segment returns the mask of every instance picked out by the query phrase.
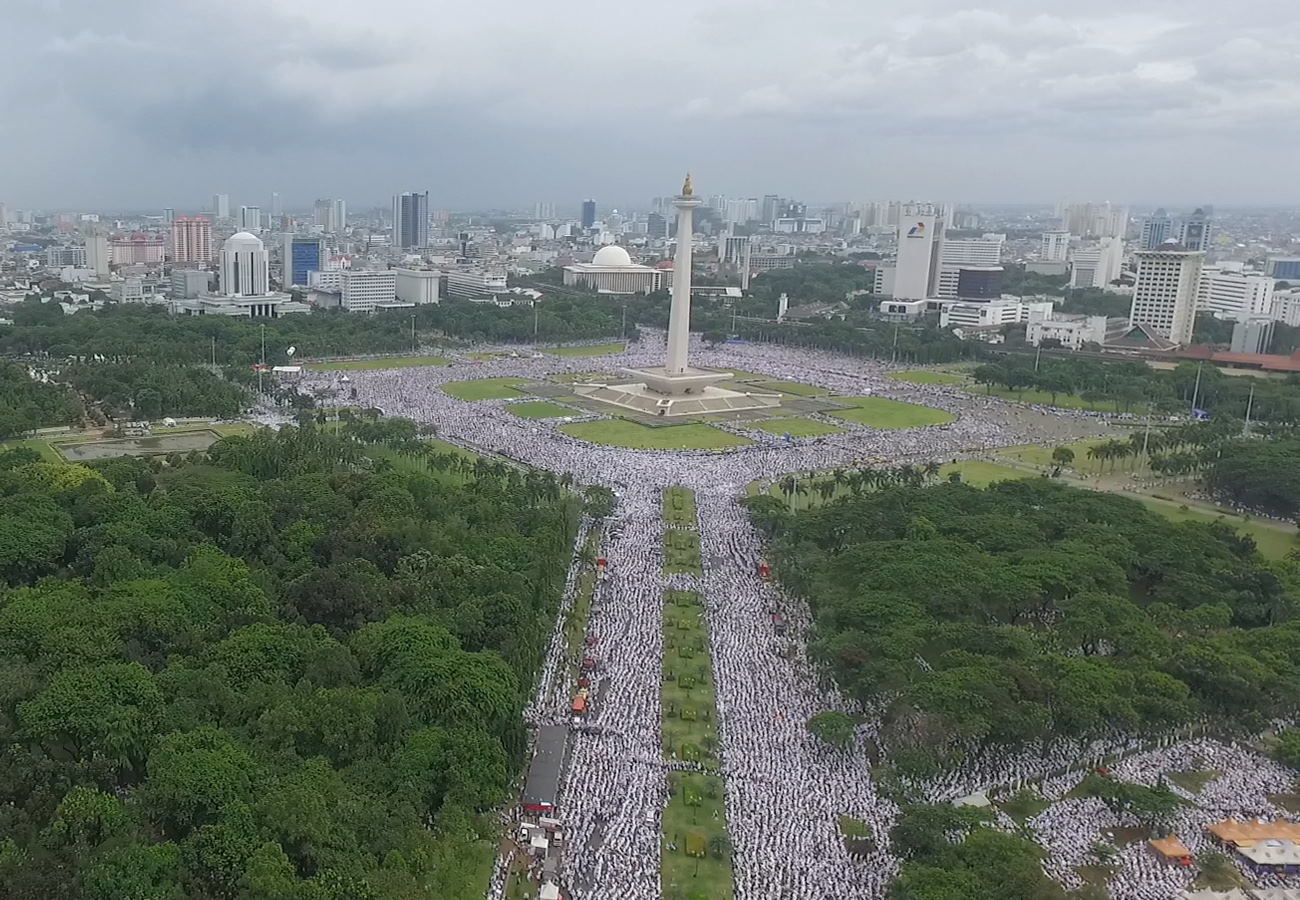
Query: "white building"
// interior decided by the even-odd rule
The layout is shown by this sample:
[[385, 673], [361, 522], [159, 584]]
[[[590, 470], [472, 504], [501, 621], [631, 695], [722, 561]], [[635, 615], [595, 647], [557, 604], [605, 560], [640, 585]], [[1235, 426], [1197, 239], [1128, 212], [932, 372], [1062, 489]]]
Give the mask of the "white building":
[[1254, 273], [1245, 273], [1239, 265], [1204, 266], [1199, 284], [1196, 308], [1200, 312], [1206, 312], [1218, 318], [1244, 321], [1249, 318], [1271, 316], [1273, 312], [1275, 279], [1266, 275]]
[[1039, 346], [1043, 340], [1053, 339], [1059, 342], [1060, 346], [1077, 351], [1086, 343], [1103, 344], [1106, 338], [1108, 321], [1106, 316], [1065, 315], [1057, 313], [1050, 317], [1032, 316], [1027, 326], [1026, 341], [1033, 346]]
[[392, 270], [377, 271], [357, 270], [353, 269], [340, 272], [340, 307], [349, 312], [373, 312], [377, 307], [393, 304], [396, 300], [396, 273]]
[[1274, 320], [1292, 327], [1300, 326], [1300, 288], [1275, 290], [1271, 315]]
[[484, 298], [504, 293], [508, 290], [506, 273], [502, 272], [490, 272], [479, 270], [450, 271], [447, 275], [447, 292], [449, 296], [469, 299]]
[[1049, 231], [1042, 234], [1042, 245], [1040, 253], [1040, 258], [1045, 261], [1060, 262], [1065, 262], [1068, 258], [1071, 236], [1070, 231]]
[[113, 283], [112, 290], [112, 296], [118, 303], [145, 303], [145, 295], [143, 279], [137, 276], [130, 276]]
[[939, 267], [937, 281], [933, 286], [932, 295], [948, 299], [957, 298], [961, 268], [997, 268], [1000, 264], [1005, 235], [986, 234], [982, 239], [942, 240], [939, 252]]
[[1071, 253], [1071, 279], [1069, 284], [1070, 288], [1105, 288], [1121, 276], [1123, 264], [1123, 243], [1118, 237], [1103, 238], [1097, 245], [1077, 248]]
[[[611, 244], [598, 250], [590, 263], [575, 264], [564, 268], [564, 285], [581, 285], [599, 292], [621, 294], [648, 293], [662, 289], [665, 285], [665, 271], [652, 267], [633, 263], [628, 253], [623, 247]], [[453, 293], [449, 276], [448, 293]]]
[[99, 277], [107, 276], [110, 272], [110, 257], [107, 237], [101, 234], [93, 233], [86, 237], [85, 265], [93, 271]]
[[212, 206], [212, 212], [215, 219], [228, 219], [230, 215], [229, 194], [217, 193], [213, 195]]
[[442, 276], [442, 271], [404, 268], [393, 269], [395, 273], [395, 292], [398, 300], [419, 305], [440, 302], [440, 283]]
[[188, 299], [194, 299], [205, 293], [208, 288], [208, 272], [204, 270], [190, 269], [177, 269], [173, 268], [170, 277], [170, 295], [173, 300]]
[[254, 206], [240, 206], [239, 226], [245, 231], [256, 233], [261, 230], [261, 211], [260, 207]]
[[269, 294], [269, 269], [268, 256], [262, 241], [254, 235], [247, 232], [237, 232], [226, 240], [220, 255], [220, 270], [219, 291], [226, 296], [256, 296]]
[[935, 294], [938, 286], [938, 272], [943, 240], [936, 215], [918, 215], [901, 220], [898, 229], [896, 262], [892, 298], [904, 300], [925, 299]]
[[983, 302], [971, 302], [957, 301], [943, 303], [940, 312], [940, 327], [946, 328], [979, 329], [1000, 327], [1004, 325], [1020, 323], [1026, 315], [1029, 307], [1014, 299]]
[[1152, 333], [1182, 346], [1191, 342], [1194, 324], [1197, 298], [1205, 256], [1204, 251], [1189, 251], [1173, 244], [1159, 249], [1136, 251], [1135, 256], [1137, 267], [1130, 316], [1131, 325], [1144, 325]]

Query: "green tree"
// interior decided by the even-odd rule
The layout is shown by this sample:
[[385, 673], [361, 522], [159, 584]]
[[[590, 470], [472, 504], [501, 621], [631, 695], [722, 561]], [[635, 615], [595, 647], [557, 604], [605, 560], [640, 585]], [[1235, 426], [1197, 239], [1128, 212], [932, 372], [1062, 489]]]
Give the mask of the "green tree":
[[846, 714], [837, 710], [828, 710], [811, 717], [806, 724], [807, 730], [827, 743], [840, 749], [847, 749], [852, 742], [856, 726], [854, 720]]

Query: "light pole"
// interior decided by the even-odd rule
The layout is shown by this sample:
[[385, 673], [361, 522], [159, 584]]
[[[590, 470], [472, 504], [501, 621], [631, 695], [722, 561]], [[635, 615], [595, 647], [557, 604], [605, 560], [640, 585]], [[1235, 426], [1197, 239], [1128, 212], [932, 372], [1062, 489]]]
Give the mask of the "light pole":
[[1195, 414], [1196, 406], [1199, 396], [1199, 389], [1202, 373], [1203, 363], [1198, 363], [1194, 387], [1194, 391], [1191, 403], [1191, 415], [1194, 420], [1196, 418]]
[[1246, 409], [1244, 426], [1243, 427], [1243, 437], [1248, 437], [1251, 421], [1251, 417], [1253, 402], [1253, 397], [1256, 386], [1252, 383], [1248, 397], [1248, 401]]
[[539, 325], [539, 301], [535, 298], [533, 302], [534, 312], [534, 345], [537, 342]]
[[261, 348], [261, 361], [258, 370], [258, 390], [259, 396], [263, 391], [263, 373], [265, 369], [265, 324], [260, 324]]
[[411, 327], [412, 349], [413, 355], [417, 350], [416, 323], [416, 315], [411, 315]]

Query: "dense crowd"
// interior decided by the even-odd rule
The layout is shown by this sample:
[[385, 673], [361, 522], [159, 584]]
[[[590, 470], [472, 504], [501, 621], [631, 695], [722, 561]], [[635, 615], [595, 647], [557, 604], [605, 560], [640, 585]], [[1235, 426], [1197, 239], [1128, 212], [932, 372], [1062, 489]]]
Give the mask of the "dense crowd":
[[[704, 575], [701, 583], [710, 631], [729, 834], [733, 845], [738, 897], [882, 898], [898, 867], [888, 848], [888, 832], [898, 809], [875, 791], [863, 750], [879, 724], [868, 714], [851, 751], [836, 750], [810, 735], [804, 723], [817, 712], [849, 707], [812, 669], [802, 639], [810, 618], [798, 599], [782, 597], [757, 574], [762, 544], [737, 499], [750, 481], [871, 461], [946, 460], [1005, 445], [1068, 442], [1099, 433], [1099, 420], [1010, 405], [945, 386], [912, 385], [891, 380], [882, 364], [801, 350], [742, 345], [695, 352], [696, 363], [815, 384], [845, 395], [875, 394], [946, 409], [957, 417], [950, 425], [893, 431], [849, 427], [843, 435], [793, 440], [746, 431], [757, 443], [730, 451], [637, 451], [585, 444], [542, 422], [522, 419], [501, 408], [509, 401], [465, 403], [438, 390], [441, 383], [501, 375], [533, 379], [610, 367], [615, 362], [524, 356], [442, 368], [398, 369], [309, 376], [304, 389], [331, 384], [340, 390], [337, 402], [379, 407], [384, 413], [434, 424], [444, 438], [614, 489], [620, 500], [600, 552], [610, 560], [608, 579], [598, 583], [588, 632], [598, 660], [589, 718], [572, 733], [571, 758], [561, 790], [560, 812], [569, 834], [562, 863], [565, 882], [576, 898], [652, 898], [660, 896], [660, 817], [669, 795], [660, 740], [663, 594], [681, 578], [663, 575], [661, 490], [678, 483], [696, 491]], [[1085, 861], [1089, 835], [1120, 822], [1095, 800], [1061, 799], [1066, 767], [1126, 749], [1115, 742], [1064, 743], [1017, 754], [988, 754], [922, 788], [937, 803], [978, 791], [1041, 782], [1055, 804], [1030, 824], [1050, 853], [1047, 870], [1069, 887], [1079, 884], [1073, 867]], [[1214, 801], [1196, 814], [1248, 814], [1264, 792], [1276, 792], [1279, 775], [1243, 750], [1200, 742], [1131, 754], [1123, 770], [1139, 781], [1145, 765], [1180, 764], [1151, 753], [1198, 754], [1226, 773], [1201, 793]], [[1150, 900], [1168, 898], [1189, 879], [1141, 852], [1124, 848], [1113, 886], [1117, 897]], [[562, 615], [529, 717], [530, 723], [567, 720], [572, 688], [560, 659]], [[841, 815], [868, 823], [877, 849], [867, 858], [849, 856], [838, 827]], [[636, 366], [660, 363], [663, 345], [650, 340], [617, 357], [616, 365]], [[1189, 819], [1184, 839], [1195, 848], [1201, 830]], [[778, 630], [770, 614], [779, 606], [790, 627]], [[492, 894], [503, 890], [500, 865]]]

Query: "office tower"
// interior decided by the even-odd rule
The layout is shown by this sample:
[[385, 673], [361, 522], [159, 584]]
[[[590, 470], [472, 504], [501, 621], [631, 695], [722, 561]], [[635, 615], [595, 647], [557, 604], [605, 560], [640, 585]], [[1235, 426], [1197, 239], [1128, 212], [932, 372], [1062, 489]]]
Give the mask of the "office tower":
[[1128, 217], [1128, 210], [1126, 206], [1114, 205], [1107, 201], [1099, 204], [1091, 203], [1063, 203], [1060, 210], [1061, 229], [1084, 238], [1124, 237], [1127, 229]]
[[96, 276], [106, 276], [110, 274], [110, 260], [108, 242], [106, 235], [91, 232], [86, 239], [86, 266], [95, 272]]
[[171, 225], [175, 218], [175, 212], [174, 208], [163, 208], [162, 215], [163, 224], [169, 226]]
[[373, 271], [369, 270], [345, 270], [340, 273], [340, 306], [348, 312], [373, 312], [378, 306], [392, 304], [396, 299], [396, 270]]
[[344, 231], [346, 227], [346, 202], [341, 199], [316, 199], [313, 212], [313, 223], [326, 233], [334, 234]]
[[[931, 296], [946, 298], [958, 298], [962, 270], [997, 271], [996, 282], [1000, 292], [1002, 276], [1001, 267], [1001, 255], [1005, 235], [987, 235], [978, 239], [943, 240], [939, 246], [937, 280], [930, 285]], [[967, 285], [971, 284], [976, 276], [967, 275]], [[991, 283], [995, 276], [987, 275], [984, 283]], [[917, 297], [907, 299], [923, 299]]]
[[596, 218], [596, 201], [593, 199], [587, 199], [583, 201], [581, 208], [581, 227], [588, 230], [594, 226]]
[[421, 249], [428, 246], [428, 192], [407, 192], [393, 196], [393, 235], [392, 246], [397, 249]]
[[326, 257], [324, 243], [320, 238], [286, 233], [283, 237], [281, 288], [287, 290], [294, 286], [304, 286], [309, 285], [309, 272], [323, 270]]
[[549, 220], [555, 218], [555, 205], [553, 202], [539, 201], [534, 204], [534, 219], [541, 221]]
[[1042, 234], [1042, 246], [1040, 255], [1042, 260], [1054, 262], [1065, 262], [1068, 256], [1071, 234], [1067, 231], [1049, 231]]
[[270, 200], [270, 216], [273, 224], [282, 217], [283, 213], [281, 194], [278, 192], [272, 192]]
[[205, 216], [182, 216], [174, 219], [171, 228], [172, 257], [173, 263], [193, 263], [203, 265], [210, 265], [213, 259], [213, 244], [211, 223]]
[[909, 218], [898, 226], [898, 242], [893, 299], [918, 300], [930, 298], [937, 288], [937, 271], [941, 253], [942, 237], [938, 217], [933, 214]]
[[649, 238], [654, 239], [661, 239], [667, 237], [667, 220], [663, 214], [656, 212], [648, 213], [646, 233]]
[[215, 193], [212, 199], [212, 213], [215, 219], [221, 220], [228, 219], [230, 215], [229, 195], [222, 193]]
[[1276, 323], [1274, 319], [1266, 317], [1254, 317], [1237, 322], [1234, 326], [1231, 339], [1230, 349], [1231, 353], [1266, 354], [1270, 351], [1273, 340]]
[[240, 212], [239, 221], [241, 229], [247, 231], [255, 233], [261, 230], [261, 212], [260, 207], [252, 206], [240, 206]]
[[1190, 250], [1208, 251], [1210, 247], [1212, 227], [1210, 217], [1205, 208], [1197, 208], [1192, 214], [1182, 221], [1180, 230], [1179, 243]]
[[238, 232], [226, 240], [220, 255], [220, 293], [226, 296], [259, 296], [269, 293], [269, 269], [268, 258], [263, 242], [257, 237], [247, 232]]
[[1191, 342], [1197, 301], [1205, 255], [1202, 251], [1169, 248], [1137, 251], [1135, 257], [1137, 265], [1130, 317], [1131, 325], [1143, 325], [1153, 334], [1183, 346]]
[[725, 213], [727, 206], [728, 200], [725, 195], [717, 194], [709, 196], [708, 207], [720, 213]]
[[778, 195], [769, 195], [763, 197], [761, 205], [761, 221], [770, 225], [778, 216], [780, 212], [781, 200]]
[[7, 205], [0, 201], [0, 228], [4, 228], [9, 224]]
[[1267, 275], [1245, 272], [1239, 263], [1226, 263], [1220, 266], [1207, 266], [1203, 268], [1198, 288], [1197, 311], [1212, 313], [1217, 318], [1241, 321], [1270, 315], [1274, 306], [1275, 280]]
[[1165, 243], [1173, 238], [1171, 221], [1166, 211], [1162, 208], [1157, 210], [1152, 215], [1145, 218], [1142, 223], [1139, 245], [1139, 250], [1154, 250], [1159, 248]]

